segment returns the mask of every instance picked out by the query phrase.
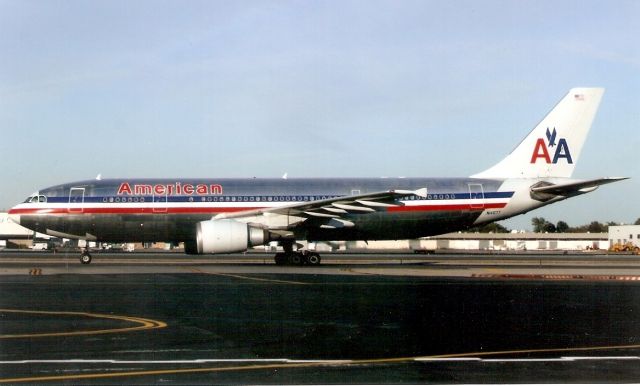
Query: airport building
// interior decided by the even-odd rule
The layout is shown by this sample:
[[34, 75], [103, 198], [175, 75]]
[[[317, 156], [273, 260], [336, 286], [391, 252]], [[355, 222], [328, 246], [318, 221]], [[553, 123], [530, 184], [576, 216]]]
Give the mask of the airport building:
[[34, 232], [11, 221], [10, 220], [6, 212], [0, 212], [0, 247], [26, 248], [39, 249], [47, 249], [49, 242], [53, 237], [43, 234]]
[[400, 249], [416, 251], [470, 250], [492, 251], [556, 251], [568, 250], [572, 251], [605, 250], [609, 249], [609, 239], [607, 233], [534, 233], [530, 232], [520, 233], [469, 233], [459, 232], [412, 240], [374, 241], [365, 242], [363, 241], [345, 242], [344, 250], [367, 249]]
[[7, 213], [0, 213], [0, 248], [9, 247], [31, 247], [33, 244], [34, 232], [10, 221]]
[[30, 239], [34, 237], [34, 232], [15, 223], [10, 220], [7, 213], [0, 213], [0, 235], [2, 235], [2, 239]]
[[623, 245], [629, 243], [633, 244], [636, 247], [640, 247], [640, 225], [622, 225], [620, 226], [609, 226], [609, 243], [612, 247], [614, 244]]

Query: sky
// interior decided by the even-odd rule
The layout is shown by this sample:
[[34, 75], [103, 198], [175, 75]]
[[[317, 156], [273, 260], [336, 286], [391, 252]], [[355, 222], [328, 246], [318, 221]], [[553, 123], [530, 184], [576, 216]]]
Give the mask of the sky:
[[96, 177], [279, 177], [288, 172], [288, 177], [464, 177], [483, 170], [502, 159], [573, 86], [602, 86], [607, 90], [573, 176], [579, 178], [627, 176], [629, 180], [601, 187], [598, 191], [501, 222], [511, 229], [530, 229], [532, 216], [579, 225], [594, 221], [631, 223], [640, 217], [639, 190], [640, 114], [640, 1], [350, 1], [60, 1], [0, 0], [0, 209], [8, 209], [36, 190], [60, 183]]

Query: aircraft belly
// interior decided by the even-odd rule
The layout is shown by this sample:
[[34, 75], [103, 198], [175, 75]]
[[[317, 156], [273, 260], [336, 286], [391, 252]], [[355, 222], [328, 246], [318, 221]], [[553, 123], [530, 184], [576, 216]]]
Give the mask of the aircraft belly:
[[[21, 222], [24, 226], [42, 233], [65, 234], [65, 237], [95, 240], [105, 242], [153, 242], [164, 241], [177, 242], [193, 239], [195, 235], [195, 223], [212, 219], [210, 214], [157, 214], [78, 214], [23, 216]], [[382, 240], [416, 238], [445, 233], [471, 226], [481, 213], [480, 211], [455, 210], [457, 211], [417, 212], [380, 212], [345, 216], [345, 220], [352, 222], [354, 226], [332, 229], [326, 229], [311, 221], [303, 223], [293, 229], [297, 239], [314, 241], [335, 240]]]
[[137, 215], [115, 216], [113, 218], [96, 220], [95, 230], [97, 238], [102, 241], [119, 241], [123, 242], [130, 241], [148, 242], [169, 241], [177, 242], [186, 240], [194, 237], [195, 231], [195, 224], [198, 222], [211, 219], [211, 215], [180, 215], [158, 214], [150, 214], [148, 215]]
[[381, 240], [417, 238], [440, 234], [458, 230], [462, 227], [471, 227], [482, 211], [444, 211], [440, 212], [417, 213], [413, 212], [401, 213], [376, 213], [349, 217], [348, 220], [354, 223], [353, 228], [325, 229], [314, 227], [303, 228], [296, 231], [296, 236], [302, 239], [306, 238], [311, 241], [346, 240]]
[[59, 233], [82, 239], [93, 239], [106, 242], [144, 242], [167, 241], [183, 241], [193, 236], [196, 222], [210, 219], [211, 215], [191, 215], [179, 216], [164, 214], [125, 215], [94, 215], [80, 214], [59, 216], [53, 215], [31, 216], [24, 216], [20, 219], [22, 225], [41, 233]]

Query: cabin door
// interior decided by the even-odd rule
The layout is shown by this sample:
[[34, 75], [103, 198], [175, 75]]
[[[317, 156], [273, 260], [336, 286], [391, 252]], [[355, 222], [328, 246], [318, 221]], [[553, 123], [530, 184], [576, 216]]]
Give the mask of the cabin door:
[[70, 187], [68, 213], [83, 213], [83, 208], [85, 189], [84, 187]]
[[470, 195], [470, 209], [483, 209], [485, 204], [484, 203], [484, 196], [483, 185], [478, 183], [470, 183], [468, 184]]
[[166, 213], [167, 211], [167, 192], [166, 188], [164, 194], [157, 194], [154, 188], [153, 203], [153, 212], [156, 213]]

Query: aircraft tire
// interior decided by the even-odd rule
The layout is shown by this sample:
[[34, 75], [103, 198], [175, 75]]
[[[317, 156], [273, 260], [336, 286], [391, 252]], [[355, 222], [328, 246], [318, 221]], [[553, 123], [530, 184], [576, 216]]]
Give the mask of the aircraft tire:
[[303, 259], [302, 255], [299, 253], [293, 253], [289, 255], [289, 263], [293, 265], [302, 265], [304, 260]]
[[88, 253], [83, 253], [80, 258], [80, 262], [83, 264], [90, 264], [92, 260], [92, 258], [90, 254]]
[[321, 261], [321, 258], [319, 254], [315, 253], [310, 253], [307, 257], [308, 264], [314, 266], [320, 265]]

